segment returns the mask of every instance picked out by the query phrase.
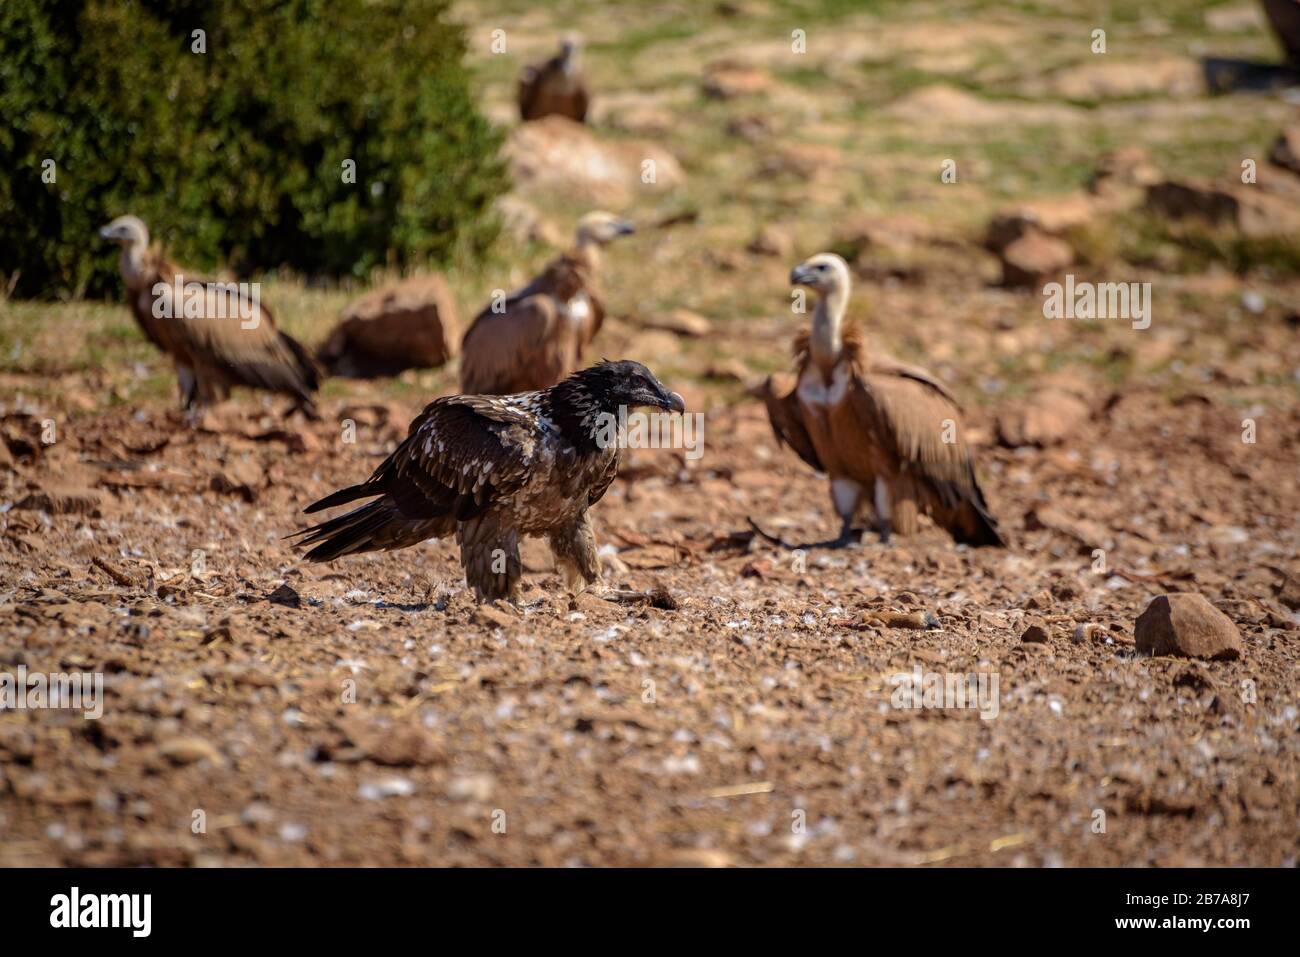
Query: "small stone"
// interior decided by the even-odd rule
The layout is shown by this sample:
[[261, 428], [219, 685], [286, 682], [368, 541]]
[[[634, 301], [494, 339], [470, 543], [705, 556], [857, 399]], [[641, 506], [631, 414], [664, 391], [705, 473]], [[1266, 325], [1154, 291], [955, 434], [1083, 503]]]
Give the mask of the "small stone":
[[1136, 647], [1140, 653], [1154, 655], [1169, 655], [1217, 660], [1232, 660], [1241, 657], [1243, 646], [1240, 632], [1232, 621], [1198, 593], [1176, 593], [1155, 597], [1136, 621], [1134, 631]]
[[667, 315], [653, 318], [644, 323], [646, 327], [668, 331], [680, 335], [690, 337], [705, 337], [712, 331], [712, 323], [705, 317], [689, 310], [678, 308]]
[[892, 611], [874, 612], [868, 612], [864, 614], [864, 619], [881, 623], [886, 627], [916, 630], [932, 630], [941, 627], [938, 619], [929, 611], [919, 610], [905, 613]]
[[160, 753], [174, 763], [180, 765], [191, 764], [206, 760], [218, 765], [225, 763], [218, 749], [205, 739], [197, 737], [176, 737], [162, 742], [159, 747]]
[[518, 618], [501, 607], [500, 603], [480, 604], [473, 612], [472, 621], [477, 624], [493, 628], [508, 628], [518, 624]]
[[1050, 641], [1050, 633], [1046, 624], [1042, 619], [1033, 618], [1028, 620], [1028, 624], [1021, 636], [1022, 643], [1046, 643]]
[[1053, 602], [1052, 593], [1046, 590], [1042, 590], [1029, 598], [1026, 602], [1026, 607], [1030, 609], [1039, 610], [1046, 610], [1052, 607]]
[[268, 602], [296, 609], [301, 607], [301, 599], [299, 594], [285, 582], [266, 597]]

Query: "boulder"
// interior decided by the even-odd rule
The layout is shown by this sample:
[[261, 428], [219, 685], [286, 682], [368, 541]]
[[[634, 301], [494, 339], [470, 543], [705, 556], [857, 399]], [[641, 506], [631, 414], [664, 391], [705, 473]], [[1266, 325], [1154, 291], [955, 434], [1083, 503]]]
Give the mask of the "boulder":
[[1002, 267], [1002, 284], [1009, 287], [1041, 288], [1045, 283], [1058, 278], [1074, 262], [1074, 252], [1068, 243], [1035, 227], [1028, 227], [1023, 234], [1000, 251], [999, 256]]
[[1300, 127], [1293, 126], [1285, 129], [1281, 132], [1270, 149], [1269, 158], [1270, 162], [1291, 172], [1300, 174]]
[[771, 77], [766, 71], [758, 67], [733, 61], [717, 61], [706, 66], [702, 88], [705, 95], [711, 98], [723, 100], [730, 100], [767, 92], [772, 86]]
[[407, 278], [396, 284], [364, 295], [345, 309], [340, 320], [318, 351], [318, 358], [332, 375], [366, 378], [393, 375], [407, 368], [434, 368], [445, 364], [458, 350], [461, 332], [457, 311], [445, 279], [440, 274], [424, 274]]
[[1234, 660], [1243, 654], [1243, 643], [1237, 626], [1199, 593], [1174, 593], [1155, 597], [1135, 622], [1134, 633], [1136, 648], [1139, 653], [1154, 655], [1167, 655], [1215, 660]]
[[587, 127], [561, 116], [550, 116], [516, 127], [505, 149], [513, 176], [521, 190], [535, 194], [553, 195], [558, 192], [584, 201], [618, 205], [629, 203], [636, 191], [669, 189], [684, 181], [684, 173], [676, 158], [662, 147], [648, 141], [621, 139], [616, 142], [603, 142]]
[[1300, 65], [1300, 4], [1292, 0], [1263, 0], [1263, 7], [1269, 23], [1282, 46], [1288, 62], [1294, 65]]
[[1289, 197], [1266, 191], [1253, 184], [1220, 185], [1193, 181], [1167, 180], [1148, 187], [1146, 193], [1146, 206], [1148, 210], [1173, 220], [1198, 219], [1210, 225], [1236, 229], [1247, 237], [1263, 237], [1288, 235], [1300, 230], [1300, 210]]
[[1078, 429], [1088, 420], [1090, 413], [1087, 404], [1077, 397], [1060, 389], [1046, 388], [1037, 391], [1028, 397], [1005, 406], [997, 416], [998, 439], [1002, 444], [1013, 448], [1025, 446], [1046, 447], [1077, 437]]

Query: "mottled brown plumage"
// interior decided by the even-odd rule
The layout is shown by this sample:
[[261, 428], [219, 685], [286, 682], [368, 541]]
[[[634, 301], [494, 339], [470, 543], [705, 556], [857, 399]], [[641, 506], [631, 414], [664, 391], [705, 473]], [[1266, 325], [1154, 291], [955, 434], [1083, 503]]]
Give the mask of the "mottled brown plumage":
[[[100, 236], [121, 245], [120, 267], [125, 282], [128, 305], [146, 338], [173, 360], [185, 408], [210, 404], [228, 397], [231, 388], [239, 385], [292, 395], [307, 413], [314, 415], [313, 395], [319, 384], [319, 369], [306, 349], [290, 336], [277, 330], [270, 309], [246, 295], [235, 283], [216, 282], [178, 268], [157, 246], [151, 247], [146, 227], [137, 217], [121, 216], [103, 228]], [[185, 288], [200, 288], [203, 294], [190, 303], [174, 296], [177, 280]]]
[[476, 317], [462, 340], [461, 391], [466, 394], [507, 394], [545, 389], [559, 382], [578, 368], [584, 350], [600, 329], [606, 312], [597, 283], [601, 248], [618, 237], [634, 232], [632, 224], [602, 211], [584, 215], [577, 228], [574, 248], [551, 261], [539, 276], [523, 288], [485, 307]]
[[529, 65], [522, 70], [518, 81], [517, 98], [522, 121], [537, 120], [549, 115], [560, 115], [580, 123], [585, 122], [590, 100], [585, 77], [578, 64], [581, 42], [577, 37], [569, 36], [562, 40], [560, 54], [543, 62]]
[[852, 522], [860, 508], [872, 501], [883, 539], [895, 530], [906, 536], [916, 533], [919, 513], [927, 514], [959, 542], [975, 545], [1004, 545], [975, 475], [972, 454], [963, 434], [960, 407], [945, 386], [921, 369], [869, 352], [858, 328], [843, 323], [849, 288], [848, 266], [837, 256], [822, 253], [793, 270], [791, 282], [811, 288], [820, 294], [811, 329], [802, 331], [795, 340], [796, 379], [770, 380], [764, 397], [775, 433], [811, 466], [830, 475], [833, 502], [842, 521], [841, 543], [850, 541]]
[[603, 362], [575, 374], [547, 390], [507, 396], [448, 396], [433, 401], [413, 422], [406, 438], [364, 483], [338, 491], [307, 507], [309, 513], [365, 498], [373, 501], [297, 534], [311, 561], [325, 561], [360, 552], [405, 548], [430, 538], [456, 535], [466, 579], [480, 600], [517, 599], [521, 572], [519, 541], [524, 535], [546, 536], [569, 588], [578, 592], [598, 578], [595, 538], [586, 511], [602, 497], [616, 475], [619, 459], [618, 445], [603, 440], [601, 416], [617, 416], [619, 406], [645, 405], [682, 412], [683, 403], [638, 362]]

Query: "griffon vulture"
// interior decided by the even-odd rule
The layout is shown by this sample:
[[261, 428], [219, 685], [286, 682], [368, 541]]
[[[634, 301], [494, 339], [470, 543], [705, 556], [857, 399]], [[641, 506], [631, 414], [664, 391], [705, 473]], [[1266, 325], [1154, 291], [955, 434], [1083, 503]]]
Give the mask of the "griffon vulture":
[[300, 546], [314, 545], [306, 559], [326, 562], [353, 553], [404, 548], [431, 538], [455, 534], [466, 579], [480, 600], [518, 599], [521, 570], [519, 540], [523, 535], [546, 536], [569, 589], [578, 593], [599, 577], [595, 536], [586, 511], [602, 497], [617, 474], [620, 448], [608, 423], [615, 420], [620, 406], [647, 406], [679, 412], [685, 408], [680, 396], [667, 390], [644, 365], [627, 360], [594, 364], [546, 390], [506, 396], [448, 396], [433, 401], [412, 423], [407, 437], [364, 483], [337, 491], [305, 508], [308, 513], [367, 498], [373, 500], [340, 516], [293, 534]]
[[977, 480], [971, 454], [962, 431], [959, 405], [946, 387], [922, 370], [870, 352], [859, 329], [844, 322], [851, 280], [846, 262], [836, 254], [822, 253], [797, 266], [791, 273], [792, 284], [812, 289], [818, 298], [810, 330], [803, 331], [795, 340], [796, 377], [792, 380], [769, 379], [765, 400], [775, 434], [813, 468], [829, 475], [832, 501], [843, 525], [836, 546], [853, 543], [853, 520], [863, 505], [873, 504], [881, 539], [887, 542], [892, 530], [907, 536], [916, 532], [918, 515], [924, 512], [962, 544], [1000, 546], [1004, 543]]
[[521, 119], [525, 121], [540, 119], [549, 115], [561, 115], [580, 123], [585, 122], [589, 101], [586, 81], [578, 62], [581, 49], [581, 39], [574, 34], [562, 38], [560, 54], [544, 62], [528, 65], [522, 70], [519, 78], [517, 96]]
[[120, 269], [125, 282], [128, 306], [145, 336], [174, 361], [184, 407], [188, 409], [226, 399], [232, 387], [240, 385], [288, 394], [308, 416], [315, 416], [313, 396], [319, 385], [320, 372], [308, 351], [290, 336], [276, 329], [272, 314], [260, 301], [260, 295], [240, 283], [210, 280], [185, 272], [166, 258], [158, 246], [150, 247], [148, 231], [143, 222], [134, 216], [119, 216], [100, 230], [100, 237], [121, 246]]
[[600, 264], [600, 248], [617, 238], [634, 232], [633, 224], [603, 211], [584, 215], [577, 226], [574, 248], [551, 261], [540, 275], [523, 288], [485, 307], [476, 317], [462, 340], [461, 389], [464, 394], [506, 394], [544, 389], [559, 382], [577, 368], [583, 352], [601, 327], [605, 311], [595, 282]]

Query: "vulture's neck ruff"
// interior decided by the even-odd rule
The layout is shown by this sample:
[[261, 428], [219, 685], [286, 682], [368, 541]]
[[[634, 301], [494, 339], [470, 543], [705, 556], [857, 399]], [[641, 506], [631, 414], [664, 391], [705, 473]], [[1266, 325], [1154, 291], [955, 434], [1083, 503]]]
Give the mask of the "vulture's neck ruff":
[[811, 359], [828, 375], [838, 363], [841, 357], [843, 344], [842, 330], [848, 295], [845, 288], [834, 288], [821, 295], [814, 312], [809, 343]]
[[553, 422], [565, 441], [583, 454], [593, 454], [601, 449], [596, 439], [601, 429], [601, 414], [617, 416], [619, 404], [603, 380], [576, 375], [566, 379], [541, 393], [541, 411], [543, 416]]

